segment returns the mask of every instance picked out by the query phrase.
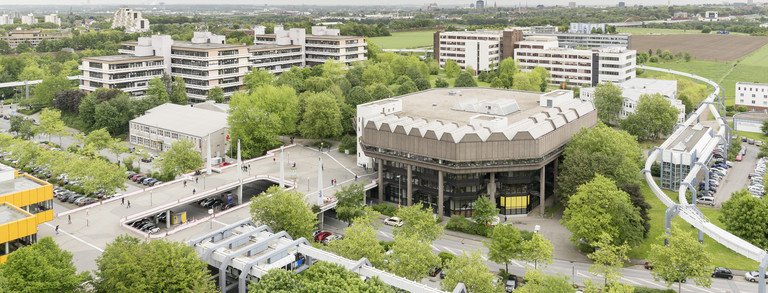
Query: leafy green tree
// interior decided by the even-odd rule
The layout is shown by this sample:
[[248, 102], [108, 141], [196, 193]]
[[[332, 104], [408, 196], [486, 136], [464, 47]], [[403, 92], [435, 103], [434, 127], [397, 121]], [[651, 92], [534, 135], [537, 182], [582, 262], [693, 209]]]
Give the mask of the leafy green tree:
[[457, 87], [476, 87], [477, 83], [472, 74], [466, 71], [462, 71], [458, 76], [455, 81], [454, 86]]
[[58, 110], [49, 108], [45, 108], [40, 112], [38, 131], [39, 133], [46, 134], [49, 136], [48, 140], [51, 141], [51, 135], [59, 135], [60, 144], [61, 146], [61, 137], [67, 134], [66, 126], [61, 119], [61, 112]]
[[261, 86], [266, 85], [272, 85], [275, 81], [275, 76], [270, 72], [266, 70], [262, 69], [255, 69], [250, 72], [244, 76], [244, 83], [245, 89], [251, 92]]
[[598, 117], [602, 122], [611, 125], [616, 125], [619, 120], [619, 114], [623, 107], [624, 100], [621, 88], [614, 84], [609, 82], [599, 83], [595, 89], [594, 96], [594, 102]]
[[385, 84], [381, 83], [376, 83], [366, 88], [370, 95], [371, 95], [371, 99], [372, 101], [376, 101], [392, 97], [394, 94]]
[[764, 121], [761, 127], [761, 130], [764, 136], [768, 136], [768, 120]]
[[540, 88], [541, 81], [538, 74], [531, 72], [519, 72], [514, 75], [514, 82], [512, 86], [512, 89], [524, 91], [528, 91], [539, 92], [541, 87]]
[[680, 229], [677, 225], [673, 224], [671, 231], [671, 235], [663, 234], [659, 237], [659, 241], [668, 240], [668, 245], [651, 244], [651, 250], [655, 253], [649, 254], [648, 259], [653, 266], [651, 273], [656, 280], [661, 279], [669, 286], [674, 283], [678, 283], [678, 291], [681, 292], [681, 282], [691, 277], [697, 285], [705, 287], [711, 286], [711, 280], [710, 276], [714, 268], [711, 256], [705, 249], [703, 245], [696, 240], [694, 236]]
[[46, 79], [49, 76], [45, 69], [42, 68], [35, 63], [23, 67], [22, 71], [18, 74], [18, 79], [23, 81], [42, 80]]
[[461, 68], [456, 61], [450, 59], [445, 62], [444, 69], [444, 71], [447, 77], [450, 78], [454, 78], [458, 76], [461, 71]]
[[507, 272], [509, 262], [520, 257], [523, 249], [523, 240], [518, 229], [511, 225], [498, 225], [491, 230], [490, 241], [485, 243], [489, 251], [488, 254], [488, 259], [497, 263], [504, 263]]
[[426, 90], [431, 88], [431, 84], [429, 80], [427, 78], [423, 77], [420, 77], [413, 80], [418, 90], [421, 91]]
[[472, 219], [477, 223], [483, 224], [489, 226], [491, 225], [494, 218], [498, 216], [499, 210], [494, 202], [491, 201], [489, 197], [485, 196], [480, 196], [474, 201]]
[[468, 254], [463, 253], [450, 260], [445, 268], [445, 278], [442, 282], [441, 288], [446, 291], [452, 291], [458, 283], [463, 283], [469, 292], [478, 293], [487, 293], [504, 292], [501, 284], [494, 284], [495, 275], [489, 271], [483, 260], [479, 251], [473, 251]]
[[294, 89], [287, 86], [278, 86], [264, 85], [253, 90], [250, 95], [254, 107], [264, 110], [277, 118], [282, 126], [280, 130], [280, 134], [291, 134], [295, 132], [298, 118], [299, 99]]
[[346, 102], [352, 106], [356, 106], [360, 104], [364, 104], [373, 101], [372, 96], [368, 93], [364, 87], [360, 86], [356, 86], [351, 89], [350, 94], [346, 98]]
[[337, 137], [342, 134], [341, 115], [339, 106], [336, 99], [332, 96], [326, 93], [318, 93], [307, 96], [305, 109], [299, 129], [302, 135], [307, 138], [325, 139]]
[[170, 149], [160, 154], [160, 158], [156, 161], [157, 166], [161, 173], [174, 178], [181, 174], [193, 171], [203, 165], [203, 160], [199, 152], [195, 151], [195, 146], [190, 140], [179, 140], [172, 143]]
[[589, 181], [598, 173], [611, 179], [621, 186], [632, 183], [639, 183], [641, 166], [643, 158], [640, 147], [635, 138], [623, 131], [617, 131], [599, 122], [595, 127], [582, 129], [571, 140], [565, 148], [563, 162], [558, 173], [558, 183], [555, 191], [567, 202], [569, 196], [575, 192], [580, 185]]
[[534, 267], [537, 268], [539, 263], [548, 264], [552, 263], [553, 246], [551, 242], [545, 238], [539, 233], [533, 233], [530, 240], [523, 241], [522, 246], [522, 250], [520, 254], [520, 259], [529, 262], [534, 262]]
[[32, 90], [33, 98], [32, 96], [31, 106], [35, 108], [40, 108], [52, 106], [55, 94], [61, 91], [69, 90], [73, 87], [72, 82], [68, 80], [65, 76], [46, 76], [40, 84], [36, 85]]
[[147, 99], [151, 99], [155, 105], [159, 105], [170, 101], [170, 96], [162, 79], [157, 77], [150, 80], [148, 84], [147, 95]]
[[108, 148], [112, 142], [112, 138], [106, 128], [102, 128], [89, 132], [83, 139], [83, 146], [90, 146], [97, 152]]
[[425, 276], [429, 270], [440, 266], [440, 258], [432, 252], [429, 242], [419, 238], [415, 235], [403, 234], [405, 235], [396, 235], [394, 243], [391, 248], [392, 252], [385, 256], [386, 262], [390, 272], [410, 280], [419, 280]]
[[528, 270], [525, 275], [526, 283], [514, 291], [517, 293], [532, 293], [555, 292], [561, 292], [563, 293], [576, 291], [569, 280], [567, 276], [556, 276], [543, 274], [540, 270]]
[[31, 121], [21, 116], [16, 115], [10, 118], [10, 126], [9, 131], [14, 132], [17, 137], [24, 139], [28, 139], [32, 138], [35, 134], [36, 127]]
[[410, 80], [409, 80], [404, 83], [401, 84], [397, 89], [397, 95], [404, 95], [410, 93], [415, 92], [419, 90], [414, 82]]
[[590, 244], [597, 249], [587, 256], [594, 262], [589, 271], [596, 275], [602, 275], [604, 278], [604, 285], [617, 282], [620, 276], [620, 270], [625, 262], [629, 260], [628, 253], [630, 249], [629, 245], [626, 244], [616, 245], [611, 242], [613, 242], [610, 235], [606, 233], [602, 233], [599, 238], [598, 242]]
[[365, 203], [363, 202], [365, 195], [363, 188], [363, 184], [351, 184], [343, 187], [334, 194], [337, 199], [336, 215], [338, 219], [349, 223], [354, 219], [361, 216], [365, 213], [364, 206], [365, 208]]
[[171, 93], [169, 98], [170, 102], [181, 105], [187, 105], [188, 99], [186, 92], [186, 86], [183, 78], [179, 76], [176, 76], [173, 81]]
[[750, 193], [745, 190], [740, 190], [732, 194], [730, 199], [722, 204], [720, 220], [723, 224], [725, 229], [737, 236], [750, 242], [751, 243], [760, 247], [768, 247], [768, 203], [760, 198], [753, 197]]
[[230, 112], [228, 118], [228, 123], [230, 127], [230, 132], [233, 142], [241, 141], [242, 147], [242, 155], [247, 158], [260, 156], [268, 150], [273, 149], [281, 144], [277, 137], [285, 126], [280, 124], [279, 117], [268, 112], [264, 109], [256, 107], [255, 95], [239, 94], [234, 94], [230, 101]]
[[77, 273], [72, 260], [72, 254], [59, 248], [52, 238], [44, 237], [34, 244], [20, 248], [8, 256], [7, 260], [4, 264], [0, 264], [0, 291], [5, 292], [76, 292], [80, 285], [90, 277], [87, 272]]
[[580, 186], [575, 194], [570, 198], [562, 219], [562, 224], [572, 232], [571, 241], [577, 244], [583, 241], [592, 244], [601, 241], [601, 232], [608, 234], [615, 245], [627, 244], [631, 246], [639, 244], [643, 238], [643, 228], [638, 209], [632, 205], [628, 194], [618, 189], [613, 181], [601, 175], [597, 174], [591, 181]]
[[374, 63], [376, 64], [365, 66], [362, 76], [362, 80], [364, 84], [370, 86], [378, 83], [387, 84], [391, 83], [394, 79], [394, 75], [391, 69], [387, 63]]
[[384, 264], [384, 249], [379, 242], [377, 238], [377, 232], [372, 223], [364, 218], [360, 218], [360, 220], [355, 220], [355, 222], [344, 230], [345, 237], [339, 240], [331, 241], [328, 246], [329, 250], [343, 257], [356, 260], [364, 257], [370, 261], [374, 266], [378, 267]]
[[642, 95], [637, 105], [636, 111], [621, 123], [622, 128], [631, 134], [635, 135], [641, 140], [657, 139], [665, 135], [671, 134], [674, 126], [678, 120], [678, 110], [672, 106], [668, 99], [660, 94]]
[[[510, 57], [503, 59], [499, 64], [498, 69], [497, 71], [499, 76], [507, 75], [511, 76], [518, 72], [518, 69], [515, 60], [511, 57]], [[512, 80], [510, 80], [511, 84]]]
[[422, 205], [412, 205], [398, 209], [395, 214], [398, 217], [403, 221], [403, 225], [395, 229], [393, 232], [395, 236], [402, 235], [409, 236], [413, 236], [420, 240], [431, 242], [439, 237], [443, 231], [443, 227], [437, 221], [431, 209], [426, 208], [422, 208]]
[[212, 89], [208, 92], [207, 100], [209, 100], [213, 101], [217, 103], [223, 103], [225, 102], [225, 98], [224, 94], [223, 89], [217, 86]]
[[449, 87], [449, 84], [445, 79], [441, 78], [437, 78], [435, 82], [435, 87], [438, 88], [445, 88]]
[[258, 196], [252, 198], [250, 206], [250, 213], [254, 221], [268, 226], [275, 231], [280, 231], [284, 230], [295, 239], [302, 237], [310, 239], [311, 233], [317, 223], [317, 218], [305, 201], [303, 196], [300, 192], [283, 190], [275, 186], [268, 189]]
[[546, 68], [542, 67], [536, 67], [532, 70], [531, 74], [532, 74], [538, 77], [539, 84], [539, 91], [544, 93], [547, 89], [548, 85], [549, 85], [550, 73]]
[[376, 277], [366, 280], [361, 279], [357, 274], [348, 270], [340, 265], [319, 261], [311, 266], [306, 270], [299, 274], [294, 273], [278, 268], [270, 270], [257, 282], [253, 282], [249, 284], [248, 292], [263, 293], [285, 293], [298, 292], [302, 293], [319, 292], [371, 292], [394, 293], [394, 289]]
[[207, 269], [207, 264], [200, 259], [192, 247], [182, 243], [157, 240], [146, 242], [130, 236], [119, 236], [112, 243], [108, 244], [103, 253], [96, 261], [98, 269], [96, 287], [99, 292], [217, 292]]

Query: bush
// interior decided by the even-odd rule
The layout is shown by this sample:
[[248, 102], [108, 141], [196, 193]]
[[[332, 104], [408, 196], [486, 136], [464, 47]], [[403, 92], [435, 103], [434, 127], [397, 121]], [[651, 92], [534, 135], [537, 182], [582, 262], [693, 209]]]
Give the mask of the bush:
[[451, 253], [445, 252], [442, 252], [438, 253], [438, 257], [441, 259], [441, 263], [444, 267], [447, 263], [455, 258], [455, 255]]
[[382, 247], [385, 252], [390, 250], [392, 246], [394, 243], [394, 241], [379, 241], [379, 243]]
[[390, 204], [384, 203], [378, 203], [371, 206], [373, 210], [377, 211], [383, 215], [389, 216], [393, 216], [397, 209], [398, 208]]
[[659, 289], [643, 287], [636, 287], [638, 286], [634, 287], [634, 292], [637, 293], [675, 293], [675, 291], [671, 289]]
[[349, 150], [350, 155], [351, 154], [356, 154], [356, 136], [346, 135], [342, 137], [338, 148], [339, 152], [344, 153], [345, 150]]
[[488, 237], [493, 228], [484, 225], [473, 222], [463, 217], [454, 215], [449, 220], [445, 227], [446, 229], [463, 233]]

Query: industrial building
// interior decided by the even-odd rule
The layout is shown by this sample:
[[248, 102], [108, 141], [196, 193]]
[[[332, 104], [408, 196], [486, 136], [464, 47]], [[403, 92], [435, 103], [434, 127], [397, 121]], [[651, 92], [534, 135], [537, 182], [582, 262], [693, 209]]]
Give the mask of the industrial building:
[[20, 174], [13, 168], [0, 164], [0, 264], [6, 261], [9, 254], [22, 247], [35, 243], [37, 239], [37, 229], [39, 224], [53, 220], [54, 215], [53, 206], [53, 186], [49, 183], [26, 174]]
[[555, 180], [558, 161], [566, 143], [581, 129], [596, 125], [596, 112], [592, 103], [575, 99], [572, 91], [561, 90], [544, 94], [540, 93], [480, 88], [458, 88], [454, 89], [433, 89], [369, 103], [357, 106], [356, 127], [358, 142], [357, 165], [374, 168], [378, 173], [378, 200], [407, 205], [419, 203], [430, 207], [438, 214], [444, 216], [460, 215], [471, 216], [473, 208], [472, 204], [480, 196], [487, 193], [504, 215], [526, 215], [551, 196]]

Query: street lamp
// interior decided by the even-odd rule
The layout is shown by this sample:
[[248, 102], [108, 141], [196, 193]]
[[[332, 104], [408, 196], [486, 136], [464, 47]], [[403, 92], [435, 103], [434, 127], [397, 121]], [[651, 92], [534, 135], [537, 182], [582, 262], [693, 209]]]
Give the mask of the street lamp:
[[398, 208], [400, 208], [401, 204], [402, 195], [401, 194], [401, 175], [397, 175], [396, 177], [398, 182]]

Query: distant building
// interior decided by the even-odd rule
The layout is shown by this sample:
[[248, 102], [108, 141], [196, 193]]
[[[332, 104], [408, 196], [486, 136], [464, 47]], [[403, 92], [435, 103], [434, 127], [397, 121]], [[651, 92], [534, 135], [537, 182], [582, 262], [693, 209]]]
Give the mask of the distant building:
[[706, 11], [703, 17], [700, 18], [701, 21], [710, 22], [715, 22], [719, 21], [718, 14], [718, 12], [716, 11]]
[[44, 18], [44, 22], [48, 23], [52, 23], [58, 25], [56, 26], [61, 26], [61, 21], [60, 17], [56, 14], [52, 14], [48, 15], [45, 15]]
[[13, 24], [15, 19], [7, 14], [3, 14], [5, 15], [0, 15], [0, 25], [6, 25]]
[[626, 3], [624, 2], [618, 2], [618, 6], [619, 8], [623, 8], [626, 7]]
[[207, 157], [208, 147], [210, 141], [211, 157], [220, 157], [225, 154], [228, 146], [227, 138], [228, 130], [227, 113], [188, 106], [167, 103], [146, 111], [145, 114], [130, 121], [129, 126], [129, 143], [158, 151], [167, 151], [173, 143], [179, 140], [187, 140], [193, 143], [196, 151], [200, 152], [202, 157]]
[[760, 111], [768, 109], [768, 84], [760, 83], [738, 82], [735, 86], [736, 90], [735, 101], [735, 106], [743, 106], [750, 110], [755, 110]]
[[54, 220], [53, 202], [53, 186], [49, 183], [36, 178], [27, 174], [21, 174], [13, 168], [0, 164], [0, 264], [6, 262], [9, 255], [20, 248], [33, 244], [38, 241], [38, 225]]
[[434, 55], [442, 68], [448, 60], [455, 60], [462, 69], [471, 68], [478, 72], [494, 70], [497, 66], [501, 59], [502, 31], [493, 31], [480, 30], [476, 31], [465, 31], [435, 32], [434, 37], [435, 46]]
[[274, 34], [267, 34], [264, 26], [256, 26], [254, 29], [254, 44], [259, 45], [298, 46], [303, 47], [304, 57], [307, 66], [322, 64], [327, 60], [334, 60], [349, 65], [354, 62], [367, 60], [367, 45], [364, 37], [358, 36], [340, 36], [340, 29], [330, 29], [324, 26], [313, 26], [311, 30], [311, 34], [307, 35], [304, 29], [296, 28], [286, 30], [281, 26], [275, 26]]
[[[622, 89], [622, 95], [624, 98], [623, 107], [619, 114], [620, 118], [624, 119], [636, 111], [637, 105], [642, 95], [662, 94], [678, 112], [678, 118], [677, 122], [681, 123], [685, 121], [685, 106], [680, 100], [676, 98], [677, 90], [677, 81], [673, 80], [664, 80], [640, 78], [635, 78], [622, 82], [614, 83]], [[590, 87], [580, 89], [580, 99], [588, 101], [594, 101], [595, 87]]]
[[734, 130], [738, 131], [742, 131], [756, 133], [763, 133], [762, 128], [764, 122], [768, 120], [768, 113], [764, 111], [756, 111], [754, 112], [750, 112], [738, 113], [733, 116], [734, 126]]
[[274, 73], [281, 73], [288, 70], [293, 67], [305, 67], [305, 58], [304, 47], [299, 45], [254, 45], [249, 47], [248, 46], [249, 60], [252, 69], [262, 69]]
[[576, 8], [577, 5], [576, 2], [572, 2], [574, 1], [568, 3], [568, 7], [572, 8]]
[[475, 7], [477, 9], [484, 9], [485, 7], [485, 2], [482, 0], [478, 0], [477, 2], [476, 0]]
[[150, 30], [150, 24], [148, 20], [142, 17], [142, 13], [137, 11], [132, 10], [131, 8], [119, 8], [114, 14], [112, 20], [111, 28], [124, 28], [125, 32], [131, 33], [142, 32], [146, 32]]
[[1, 40], [8, 42], [11, 48], [15, 48], [22, 43], [26, 43], [33, 47], [38, 45], [41, 42], [45, 40], [55, 40], [65, 38], [71, 36], [71, 34], [62, 32], [57, 32], [47, 33], [42, 30], [38, 29], [25, 30], [17, 29], [8, 31], [3, 37], [0, 37]]
[[665, 189], [674, 190], [678, 190], [682, 181], [686, 177], [697, 160], [702, 156], [709, 156], [703, 152], [705, 147], [715, 135], [713, 128], [698, 124], [685, 127], [677, 138], [663, 150], [659, 158], [660, 166], [660, 187]]
[[614, 47], [624, 47], [629, 48], [631, 45], [631, 35], [627, 34], [601, 34], [556, 32], [551, 34], [541, 33], [524, 34], [527, 36], [546, 36], [548, 35], [557, 37], [559, 46], [565, 48], [591, 48]]
[[123, 91], [134, 97], [141, 97], [145, 96], [148, 86], [148, 82], [154, 78], [162, 77], [166, 65], [162, 56], [142, 56], [142, 57], [127, 55], [113, 55], [109, 56], [88, 57], [82, 58], [80, 69], [81, 71], [79, 88], [84, 91], [91, 92], [101, 88], [118, 89]]
[[36, 24], [38, 23], [38, 19], [31, 13], [30, 14], [21, 16], [21, 22], [22, 24], [31, 25]]
[[677, 20], [687, 19], [690, 17], [688, 12], [680, 11], [674, 13], [672, 19]]
[[570, 23], [569, 32], [570, 33], [590, 34], [597, 30], [601, 32], [606, 32], [606, 23]]

